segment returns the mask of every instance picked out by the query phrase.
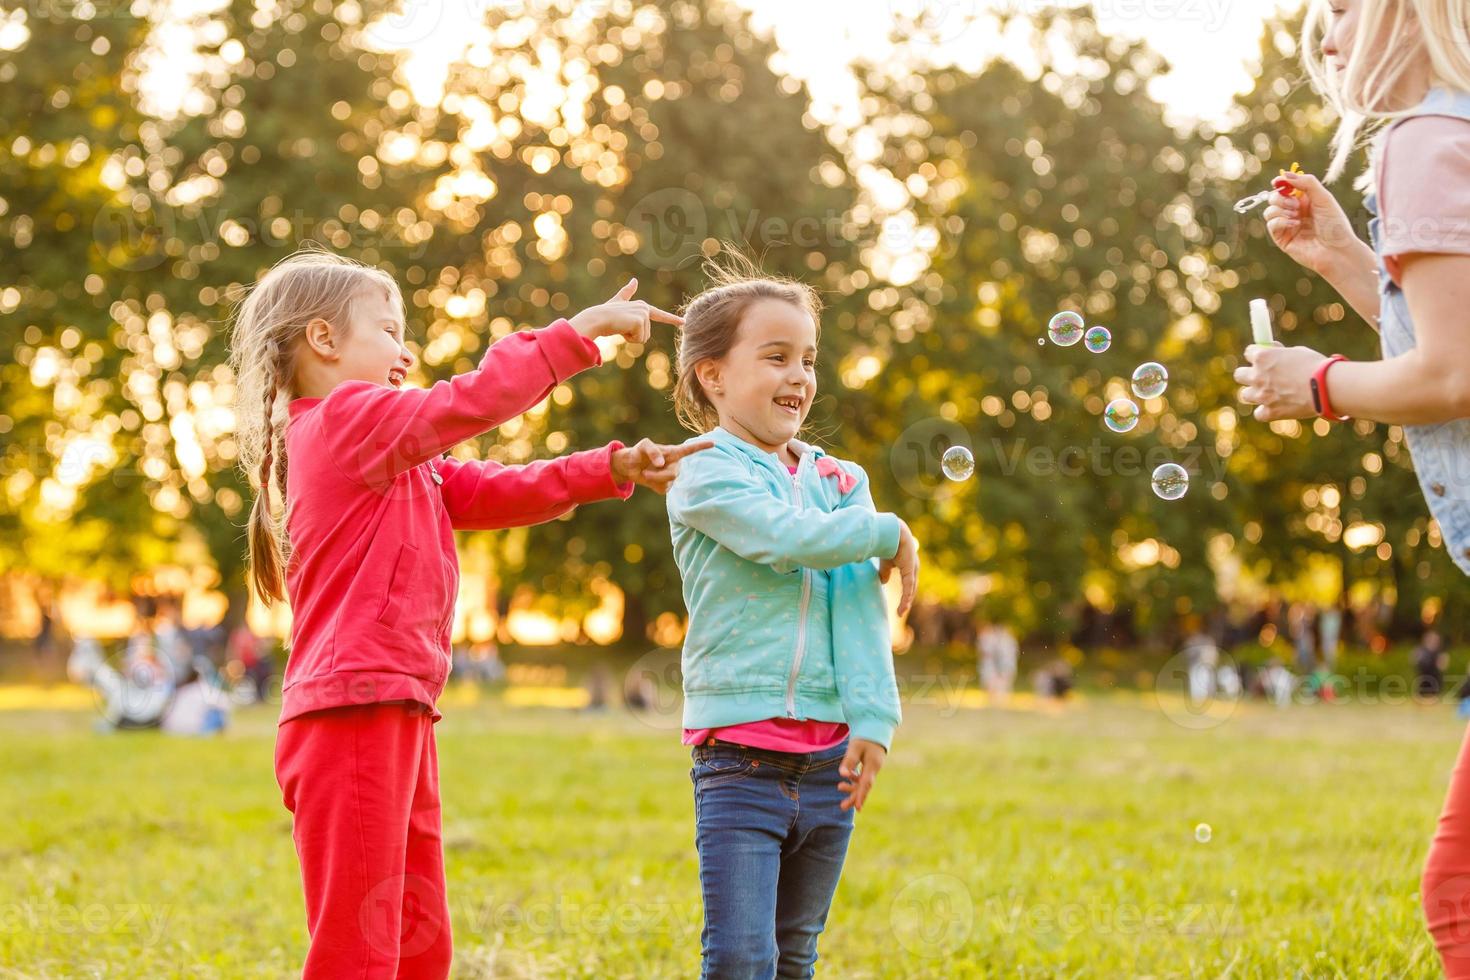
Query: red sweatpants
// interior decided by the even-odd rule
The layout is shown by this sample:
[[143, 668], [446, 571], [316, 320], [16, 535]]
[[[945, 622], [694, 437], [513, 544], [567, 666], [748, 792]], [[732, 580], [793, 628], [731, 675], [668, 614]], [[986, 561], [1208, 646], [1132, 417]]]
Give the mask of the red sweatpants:
[[401, 978], [444, 980], [450, 973], [452, 942], [444, 872], [437, 762], [432, 715], [424, 705], [381, 703], [328, 709], [300, 716], [279, 727], [274, 765], [286, 808], [293, 813], [293, 836], [301, 867], [310, 944], [303, 973], [304, 980]]
[[1470, 732], [1468, 730], [1452, 774], [1445, 802], [1424, 868], [1421, 884], [1421, 899], [1428, 929], [1438, 949], [1448, 980], [1470, 980]]

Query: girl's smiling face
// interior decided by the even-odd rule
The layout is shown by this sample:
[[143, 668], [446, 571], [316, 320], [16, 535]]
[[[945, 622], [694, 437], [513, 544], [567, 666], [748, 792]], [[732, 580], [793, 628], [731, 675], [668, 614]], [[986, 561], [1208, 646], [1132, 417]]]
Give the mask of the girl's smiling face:
[[809, 312], [784, 299], [766, 298], [753, 303], [745, 312], [730, 350], [722, 359], [705, 361], [696, 366], [696, 375], [725, 429], [766, 451], [778, 454], [800, 432], [816, 393], [817, 325]]
[[353, 307], [353, 327], [342, 347], [342, 367], [345, 374], [344, 380], [363, 380], [400, 388], [415, 363], [415, 357], [405, 344], [405, 329], [403, 312], [383, 293], [372, 291], [360, 297]]
[[367, 289], [351, 305], [351, 326], [345, 331], [321, 319], [314, 320], [305, 327], [296, 365], [297, 393], [309, 397], [323, 397], [342, 382], [356, 379], [400, 389], [417, 360], [404, 343], [404, 313], [385, 291]]

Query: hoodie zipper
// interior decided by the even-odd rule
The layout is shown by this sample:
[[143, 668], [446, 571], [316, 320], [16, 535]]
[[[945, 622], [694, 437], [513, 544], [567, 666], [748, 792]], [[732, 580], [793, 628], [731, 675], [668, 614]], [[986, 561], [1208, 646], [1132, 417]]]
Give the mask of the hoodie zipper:
[[[799, 620], [795, 653], [789, 675], [786, 693], [786, 712], [788, 717], [795, 718], [795, 686], [805, 651], [807, 626], [811, 587], [811, 568], [802, 568], [802, 588], [799, 609]], [[806, 463], [809, 453], [803, 453], [799, 459], [796, 474], [790, 474], [797, 508], [801, 508], [803, 500], [800, 482], [802, 468]]]

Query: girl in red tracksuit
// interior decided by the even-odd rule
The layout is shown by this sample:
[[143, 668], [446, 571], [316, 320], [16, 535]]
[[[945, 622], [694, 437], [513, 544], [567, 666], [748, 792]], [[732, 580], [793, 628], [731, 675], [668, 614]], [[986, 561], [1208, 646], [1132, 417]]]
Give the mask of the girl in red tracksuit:
[[[450, 670], [450, 628], [459, 575], [452, 530], [501, 528], [549, 521], [581, 503], [629, 496], [636, 482], [663, 492], [674, 477], [685, 447], [618, 443], [520, 467], [452, 458], [446, 450], [524, 412], [573, 375], [601, 362], [593, 337], [618, 335], [637, 343], [647, 340], [652, 319], [676, 324], [680, 318], [633, 299], [633, 280], [610, 301], [539, 330], [517, 332], [490, 346], [478, 368], [424, 389], [403, 387], [415, 359], [404, 343], [404, 309], [398, 287], [385, 273], [321, 250], [304, 250], [280, 262], [255, 285], [237, 312], [231, 339], [240, 459], [258, 490], [249, 521], [252, 586], [265, 602], [288, 597], [294, 615], [274, 764], [301, 865], [310, 942], [305, 977], [447, 977], [452, 946], [444, 873], [435, 740], [436, 702]], [[271, 490], [284, 507], [278, 518]]]

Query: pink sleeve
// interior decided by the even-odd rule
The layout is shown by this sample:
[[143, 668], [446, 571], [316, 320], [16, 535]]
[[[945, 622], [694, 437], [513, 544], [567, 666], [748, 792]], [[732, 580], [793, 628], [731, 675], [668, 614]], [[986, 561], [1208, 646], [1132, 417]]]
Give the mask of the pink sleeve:
[[385, 487], [398, 475], [518, 415], [547, 397], [556, 385], [584, 369], [602, 363], [595, 344], [578, 334], [564, 318], [540, 330], [518, 331], [491, 345], [478, 367], [424, 389], [398, 389], [363, 381], [346, 382], [335, 387], [322, 404], [323, 451], [331, 454], [347, 477], [368, 486]]
[[1398, 124], [1387, 134], [1379, 164], [1381, 250], [1389, 273], [1397, 283], [1400, 277], [1399, 256], [1418, 253], [1470, 254], [1470, 121], [1440, 116], [1420, 116]]
[[617, 484], [611, 473], [611, 454], [624, 446], [618, 441], [605, 447], [523, 465], [504, 465], [491, 461], [464, 461], [446, 457], [435, 462], [444, 480], [440, 490], [454, 529], [481, 530], [533, 525], [557, 518], [580, 504], [615, 497], [625, 499], [633, 492], [633, 483]]

